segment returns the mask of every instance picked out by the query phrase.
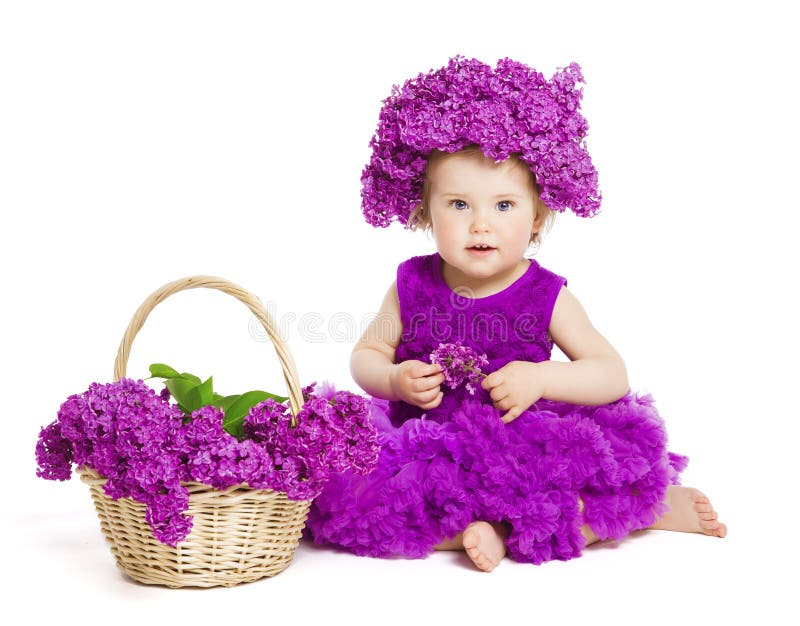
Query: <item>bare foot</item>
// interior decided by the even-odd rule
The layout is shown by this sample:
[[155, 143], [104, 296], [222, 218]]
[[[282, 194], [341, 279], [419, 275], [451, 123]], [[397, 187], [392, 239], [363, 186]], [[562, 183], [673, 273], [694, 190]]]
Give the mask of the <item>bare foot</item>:
[[670, 510], [650, 528], [685, 532], [694, 532], [722, 538], [727, 535], [727, 526], [723, 523], [719, 522], [717, 514], [707, 497], [697, 489], [693, 488], [671, 485], [668, 489], [665, 501]]
[[485, 521], [477, 521], [468, 525], [463, 534], [463, 546], [467, 554], [479, 569], [488, 572], [492, 571], [500, 562], [506, 554], [505, 539], [505, 529], [499, 524], [493, 525]]

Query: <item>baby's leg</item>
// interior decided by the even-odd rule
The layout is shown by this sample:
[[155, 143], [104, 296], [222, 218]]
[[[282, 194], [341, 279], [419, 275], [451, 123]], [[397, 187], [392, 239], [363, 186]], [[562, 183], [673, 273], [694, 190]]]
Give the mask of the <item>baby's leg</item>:
[[[585, 546], [587, 546], [600, 540], [598, 536], [592, 531], [588, 524], [581, 527], [581, 532], [586, 540]], [[580, 510], [583, 511], [583, 503], [580, 499]]]
[[[668, 512], [648, 528], [686, 532], [694, 532], [722, 538], [727, 535], [727, 528], [725, 524], [718, 521], [718, 517], [708, 498], [697, 489], [673, 485], [669, 485], [664, 502], [670, 507]], [[600, 540], [588, 526], [584, 525], [581, 529], [588, 545]], [[581, 512], [583, 509], [583, 500], [579, 501]]]
[[436, 546], [435, 550], [465, 550], [467, 554], [479, 569], [489, 572], [495, 568], [506, 554], [505, 542], [508, 536], [508, 529], [501, 523], [489, 523], [485, 521], [477, 521], [468, 525], [464, 532], [449, 540], [444, 541]]
[[434, 547], [435, 550], [443, 551], [454, 550], [464, 550], [463, 541], [463, 533], [460, 533], [452, 539], [444, 541]]

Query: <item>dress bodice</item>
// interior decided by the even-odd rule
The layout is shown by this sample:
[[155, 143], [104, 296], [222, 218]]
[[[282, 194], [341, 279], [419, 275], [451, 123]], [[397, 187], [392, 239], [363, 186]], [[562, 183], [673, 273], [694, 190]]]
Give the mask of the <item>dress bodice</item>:
[[[533, 259], [524, 274], [500, 292], [481, 298], [470, 298], [451, 289], [445, 281], [442, 271], [443, 260], [437, 252], [431, 255], [414, 257], [399, 264], [397, 272], [397, 285], [403, 331], [396, 353], [396, 363], [411, 359], [430, 362], [430, 355], [439, 344], [457, 341], [487, 355], [489, 366], [483, 370], [490, 373], [515, 360], [538, 362], [550, 359], [552, 344], [548, 330], [555, 300], [562, 285], [567, 285], [566, 279], [546, 269]], [[463, 386], [453, 390], [447, 389], [439, 406], [425, 416], [440, 421], [446, 419], [447, 414], [458, 406], [468, 393]], [[390, 419], [396, 426], [413, 417], [421, 417], [426, 411], [402, 401], [390, 402]], [[490, 395], [479, 387], [475, 393], [483, 401], [491, 403]]]

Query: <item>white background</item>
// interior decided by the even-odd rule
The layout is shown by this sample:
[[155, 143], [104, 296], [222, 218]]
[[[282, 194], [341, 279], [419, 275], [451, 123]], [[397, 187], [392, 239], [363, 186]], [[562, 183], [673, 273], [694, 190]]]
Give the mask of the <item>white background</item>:
[[[322, 619], [336, 623], [399, 623], [425, 615], [474, 623], [561, 621], [695, 623], [770, 615], [779, 623], [797, 618], [788, 576], [796, 578], [797, 378], [797, 84], [795, 31], [782, 3], [435, 2], [349, 3], [162, 2], [3, 2], [0, 9], [0, 214], [2, 218], [2, 379], [6, 383], [2, 461], [6, 480], [3, 609], [70, 624], [131, 623], [160, 618], [198, 623]], [[349, 372], [350, 351], [404, 259], [436, 249], [423, 233], [369, 227], [360, 215], [360, 178], [382, 99], [403, 80], [442, 66], [456, 53], [493, 63], [506, 55], [550, 74], [574, 60], [582, 66], [589, 145], [604, 197], [602, 213], [589, 221], [561, 213], [536, 259], [566, 278], [595, 325], [624, 356], [633, 389], [652, 393], [669, 429], [671, 448], [692, 458], [683, 481], [708, 493], [730, 530], [726, 540], [662, 531], [641, 532], [617, 545], [592, 546], [581, 559], [535, 566], [506, 561], [491, 574], [477, 573], [463, 554], [441, 553], [420, 561], [378, 560], [302, 545], [289, 569], [274, 578], [232, 589], [173, 591], [133, 584], [118, 571], [100, 533], [87, 488], [79, 480], [54, 484], [35, 477], [34, 447], [39, 428], [54, 420], [60, 403], [93, 381], [110, 382], [118, 343], [134, 310], [156, 287], [181, 277], [201, 273], [224, 277], [258, 295], [280, 323], [304, 384], [324, 379], [357, 392]], [[177, 294], [155, 309], [133, 346], [127, 375], [142, 378], [157, 360], [213, 379], [222, 393], [285, 389], [277, 358], [243, 305], [219, 292], [196, 290]]]

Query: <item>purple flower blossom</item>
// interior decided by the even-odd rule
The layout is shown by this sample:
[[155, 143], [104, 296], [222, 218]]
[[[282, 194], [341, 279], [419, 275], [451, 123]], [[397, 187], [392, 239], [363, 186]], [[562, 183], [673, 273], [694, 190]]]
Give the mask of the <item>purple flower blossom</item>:
[[46, 479], [69, 480], [73, 463], [91, 468], [108, 479], [103, 489], [110, 498], [129, 497], [146, 505], [145, 518], [157, 540], [174, 547], [185, 538], [192, 528], [192, 517], [186, 515], [189, 494], [183, 483], [195, 480], [221, 490], [237, 484], [285, 492], [290, 499], [311, 499], [320, 493], [331, 472], [352, 469], [366, 474], [376, 465], [378, 456], [377, 433], [370, 419], [366, 399], [324, 383], [316, 394], [313, 384], [302, 389], [306, 402], [292, 428], [289, 407], [269, 399], [254, 407], [244, 421], [245, 440], [239, 441], [223, 429], [223, 410], [209, 405], [194, 411], [185, 424], [182, 409], [169, 402], [169, 394], [157, 394], [142, 382], [124, 378], [113, 384], [93, 383], [85, 393], [71, 396], [62, 405], [55, 421], [41, 430], [36, 447], [37, 475]]
[[444, 382], [453, 390], [463, 383], [470, 394], [474, 396], [476, 384], [480, 384], [481, 380], [487, 376], [480, 368], [490, 365], [485, 354], [479, 354], [472, 348], [462, 345], [460, 341], [452, 343], [441, 343], [430, 355], [431, 363], [439, 364], [442, 368], [442, 372], [445, 378]]
[[182, 514], [188, 506], [188, 491], [181, 485], [180, 466], [177, 454], [183, 414], [179, 408], [166, 402], [140, 380], [122, 379], [115, 383], [103, 385], [94, 382], [84, 394], [70, 396], [60, 407], [57, 419], [41, 432], [37, 448], [38, 476], [67, 480], [71, 472], [71, 463], [92, 468], [108, 479], [103, 489], [111, 498], [130, 497], [146, 505], [146, 516], [158, 540], [170, 544], [191, 521]]
[[37, 469], [37, 476], [51, 480], [68, 480], [71, 475], [72, 449], [68, 441], [62, 437], [60, 424], [54, 422], [45, 428], [41, 429], [36, 448], [36, 455], [37, 463], [40, 469]]
[[374, 226], [387, 227], [394, 219], [406, 226], [412, 210], [420, 201], [427, 159], [433, 149], [452, 153], [473, 144], [478, 145], [486, 156], [500, 162], [515, 153], [531, 168], [541, 189], [541, 199], [554, 211], [570, 210], [582, 217], [591, 217], [599, 211], [601, 196], [598, 190], [598, 177], [584, 142], [589, 127], [579, 108], [583, 91], [576, 85], [584, 80], [579, 65], [574, 62], [558, 71], [548, 82], [540, 72], [508, 58], [499, 60], [495, 69], [477, 60], [458, 55], [450, 59], [447, 66], [406, 81], [402, 87], [393, 86], [391, 95], [383, 101], [376, 132], [371, 141], [372, 155], [361, 176], [362, 210], [367, 221]]
[[298, 415], [296, 427], [291, 427], [291, 414], [286, 406], [269, 399], [253, 407], [244, 422], [245, 436], [264, 445], [274, 456], [273, 460], [279, 479], [279, 489], [294, 499], [310, 499], [318, 495], [331, 472], [340, 472], [350, 469], [362, 474], [368, 473], [376, 466], [378, 455], [377, 432], [370, 419], [368, 402], [362, 397], [346, 391], [336, 391], [332, 385], [324, 383], [315, 391], [316, 382], [302, 389], [305, 403]]

